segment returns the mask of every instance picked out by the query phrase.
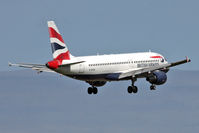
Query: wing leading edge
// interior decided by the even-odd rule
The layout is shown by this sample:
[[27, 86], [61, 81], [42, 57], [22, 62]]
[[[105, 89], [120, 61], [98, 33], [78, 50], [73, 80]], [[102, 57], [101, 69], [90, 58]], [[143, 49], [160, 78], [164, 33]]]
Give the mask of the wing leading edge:
[[187, 56], [185, 60], [183, 60], [175, 62], [162, 65], [151, 67], [142, 68], [138, 69], [135, 70], [135, 69], [122, 72], [121, 73], [118, 77], [118, 79], [120, 79], [132, 76], [133, 77], [145, 74], [150, 73], [156, 70], [166, 69], [170, 69], [168, 68], [172, 67], [186, 63], [191, 62], [191, 61]]

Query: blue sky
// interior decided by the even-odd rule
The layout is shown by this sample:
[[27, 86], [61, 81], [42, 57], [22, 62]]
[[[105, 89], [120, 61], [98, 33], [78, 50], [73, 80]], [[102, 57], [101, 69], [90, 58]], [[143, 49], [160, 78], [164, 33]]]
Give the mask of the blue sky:
[[[199, 1], [195, 0], [139, 0], [135, 1], [131, 0], [46, 0], [0, 0], [0, 14], [1, 18], [0, 25], [1, 32], [0, 65], [0, 131], [8, 133], [30, 133], [41, 132], [45, 133], [58, 132], [62, 133], [69, 132], [80, 132], [85, 133], [94, 132], [98, 133], [109, 132], [120, 133], [145, 132], [152, 133], [156, 132], [167, 133], [174, 133], [178, 132], [183, 133], [199, 131], [198, 80], [198, 71], [193, 71], [198, 69], [199, 64], [198, 60], [199, 38], [199, 19], [198, 15], [199, 11]], [[20, 68], [8, 68], [7, 61], [16, 62], [39, 63], [43, 64], [52, 59], [51, 51], [47, 26], [47, 20], [54, 20], [63, 36], [72, 54], [76, 56], [87, 55], [117, 53], [127, 53], [151, 50], [163, 54], [170, 61], [182, 60], [187, 55], [192, 59], [191, 63], [176, 67], [177, 69], [181, 69], [184, 71], [175, 71], [171, 70], [168, 74], [168, 82], [162, 86], [158, 86], [156, 91], [149, 91], [149, 83], [142, 79], [137, 81], [136, 84], [139, 88], [139, 92], [134, 95], [127, 94], [126, 89], [131, 81], [106, 83], [107, 85], [99, 88], [99, 94], [95, 96], [88, 96], [87, 91], [88, 84], [79, 81], [53, 74], [45, 73], [38, 75], [34, 71], [24, 70], [20, 70]], [[10, 72], [7, 70], [18, 70]]]
[[193, 70], [198, 70], [199, 63], [197, 60], [199, 44], [199, 21], [198, 14], [199, 10], [198, 6], [199, 2], [196, 0], [169, 0], [165, 1], [155, 0], [140, 0], [136, 1], [128, 0], [124, 0], [120, 1], [116, 0], [56, 0], [36, 0], [32, 1], [22, 0], [13, 1], [9, 0], [2, 0], [0, 6], [0, 14], [1, 18], [0, 25], [1, 47], [0, 51], [1, 57], [1, 61], [0, 70], [10, 70], [7, 66], [7, 61], [16, 62], [39, 63], [43, 64], [52, 59], [52, 56], [49, 41], [49, 37], [46, 22], [49, 20], [54, 20], [58, 26], [60, 31], [72, 54], [77, 56], [101, 54], [135, 52], [151, 50], [162, 54], [170, 61], [183, 60], [187, 54], [193, 61], [190, 65], [179, 66], [178, 69]]

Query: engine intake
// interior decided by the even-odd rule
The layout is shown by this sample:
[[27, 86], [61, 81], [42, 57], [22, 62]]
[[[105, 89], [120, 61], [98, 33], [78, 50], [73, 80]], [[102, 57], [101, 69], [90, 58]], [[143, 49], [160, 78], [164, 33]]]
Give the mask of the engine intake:
[[159, 85], [164, 84], [167, 80], [167, 76], [165, 72], [161, 71], [156, 71], [154, 72], [153, 73], [153, 74], [147, 77], [146, 80], [150, 82], [152, 84]]

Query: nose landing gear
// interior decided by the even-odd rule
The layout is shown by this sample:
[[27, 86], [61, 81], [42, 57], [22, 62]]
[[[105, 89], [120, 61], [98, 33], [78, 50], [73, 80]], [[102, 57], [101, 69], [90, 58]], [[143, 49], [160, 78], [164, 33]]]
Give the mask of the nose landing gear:
[[150, 87], [150, 90], [155, 90], [156, 88], [156, 87], [153, 83]]

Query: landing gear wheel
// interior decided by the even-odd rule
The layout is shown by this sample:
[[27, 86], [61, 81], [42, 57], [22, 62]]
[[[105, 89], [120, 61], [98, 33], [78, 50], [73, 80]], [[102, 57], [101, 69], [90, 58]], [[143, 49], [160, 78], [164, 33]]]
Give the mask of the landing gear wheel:
[[98, 89], [95, 87], [93, 87], [93, 94], [97, 94], [98, 93]]
[[128, 92], [129, 93], [133, 93], [131, 92], [136, 93], [138, 92], [138, 90], [137, 86], [129, 86], [127, 90]]
[[151, 90], [155, 90], [156, 88], [156, 86], [155, 85], [151, 85], [150, 88]]
[[92, 87], [89, 87], [87, 91], [89, 93], [87, 94], [92, 94], [93, 90]]
[[138, 91], [138, 90], [137, 86], [133, 86], [133, 91], [132, 89], [133, 93], [137, 93]]
[[133, 87], [131, 86], [129, 86], [127, 90], [129, 92], [127, 93], [132, 93], [133, 91]]
[[98, 89], [95, 87], [89, 87], [87, 91], [88, 93], [89, 94], [93, 94], [91, 93], [96, 94], [98, 93]]

